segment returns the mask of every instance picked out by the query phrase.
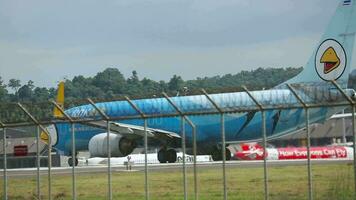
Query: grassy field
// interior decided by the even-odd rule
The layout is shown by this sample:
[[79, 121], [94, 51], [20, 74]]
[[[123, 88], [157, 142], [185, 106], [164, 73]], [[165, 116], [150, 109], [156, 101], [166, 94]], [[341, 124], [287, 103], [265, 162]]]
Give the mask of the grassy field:
[[[346, 164], [337, 164], [333, 165], [313, 165], [313, 177], [314, 199], [330, 199], [334, 200], [343, 199], [354, 199], [353, 186], [353, 169], [352, 165]], [[285, 199], [307, 199], [307, 175], [306, 166], [288, 166], [286, 167], [270, 167], [268, 171], [269, 175], [269, 181], [270, 199], [284, 200]], [[228, 193], [228, 198], [245, 200], [254, 199], [263, 199], [263, 168], [243, 168], [233, 167], [227, 169]], [[182, 174], [180, 170], [165, 170], [150, 172], [149, 179], [150, 199], [183, 199]], [[144, 199], [144, 175], [143, 171], [133, 172], [114, 171], [112, 180], [113, 186], [113, 195], [114, 199]], [[78, 199], [107, 199], [107, 177], [105, 173], [99, 174], [81, 174], [77, 175], [77, 193]], [[198, 177], [199, 199], [223, 199], [222, 187], [221, 168], [215, 169], [198, 169]], [[36, 189], [35, 177], [11, 177], [9, 180], [9, 199], [35, 199]], [[52, 194], [52, 199], [71, 199], [71, 175], [53, 175]], [[188, 171], [188, 191], [189, 199], [194, 199], [193, 173], [191, 167]], [[47, 176], [41, 176], [41, 191], [43, 195], [43, 199], [48, 199], [45, 193], [47, 193]]]

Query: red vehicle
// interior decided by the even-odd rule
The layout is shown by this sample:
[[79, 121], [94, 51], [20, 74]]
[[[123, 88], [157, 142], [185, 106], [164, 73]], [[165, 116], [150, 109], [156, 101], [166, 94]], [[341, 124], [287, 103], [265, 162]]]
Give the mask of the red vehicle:
[[[263, 147], [256, 143], [245, 143], [239, 145], [236, 147], [237, 151], [234, 155], [234, 158], [240, 160], [262, 160], [265, 155], [268, 160], [279, 160], [300, 159], [307, 159], [307, 147], [296, 147], [274, 148], [267, 148], [264, 154]], [[337, 146], [327, 146], [323, 147], [311, 147], [310, 149], [311, 155], [311, 159], [328, 159], [332, 158], [349, 159], [353, 159], [353, 150], [351, 147]]]

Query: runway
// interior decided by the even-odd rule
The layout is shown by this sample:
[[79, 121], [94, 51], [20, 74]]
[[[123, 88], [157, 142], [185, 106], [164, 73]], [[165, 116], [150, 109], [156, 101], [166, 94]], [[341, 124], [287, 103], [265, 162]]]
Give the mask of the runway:
[[[263, 167], [263, 161], [226, 161], [226, 168], [254, 168]], [[307, 160], [270, 160], [267, 163], [268, 167], [298, 166], [307, 166]], [[91, 166], [81, 166], [75, 167], [76, 174], [87, 173], [107, 173], [108, 169], [108, 165], [95, 165]], [[7, 177], [17, 177], [36, 176], [37, 168], [22, 168], [20, 169], [7, 169]], [[168, 163], [166, 164], [148, 164], [149, 171], [156, 171], [154, 172], [165, 170], [178, 170], [182, 168], [182, 163]], [[136, 164], [138, 165], [133, 165], [131, 170], [127, 170], [125, 165], [111, 165], [112, 173], [116, 173], [123, 172], [128, 173], [144, 171], [144, 164]], [[353, 160], [339, 159], [312, 159], [312, 165], [317, 165], [340, 164], [352, 164]], [[72, 172], [72, 167], [52, 167], [51, 170], [51, 175], [70, 175]], [[222, 161], [218, 162], [205, 162], [197, 163], [197, 169], [216, 168], [222, 168]], [[40, 175], [48, 175], [48, 168], [43, 166], [40, 170]], [[187, 169], [193, 169], [193, 163], [186, 163]], [[2, 168], [0, 172], [0, 177], [3, 177], [4, 174]]]

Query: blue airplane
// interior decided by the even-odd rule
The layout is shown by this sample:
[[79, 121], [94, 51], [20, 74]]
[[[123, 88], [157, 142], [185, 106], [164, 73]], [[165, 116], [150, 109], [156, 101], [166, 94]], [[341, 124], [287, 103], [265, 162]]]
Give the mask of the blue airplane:
[[[263, 105], [273, 107], [280, 105], [301, 105], [286, 84], [292, 84], [298, 95], [307, 103], [313, 104], [318, 103], [325, 103], [346, 102], [345, 98], [330, 82], [334, 80], [339, 84], [350, 97], [354, 97], [354, 90], [347, 88], [348, 77], [351, 70], [350, 66], [356, 30], [356, 3], [352, 0], [343, 0], [339, 5], [325, 32], [302, 72], [295, 77], [269, 90], [255, 91], [250, 93]], [[158, 160], [163, 163], [177, 161], [177, 154], [175, 149], [180, 147], [181, 141], [181, 117], [155, 117], [147, 120], [149, 141], [155, 141], [149, 145], [159, 145]], [[214, 160], [222, 160], [222, 148], [226, 148], [226, 160], [230, 159], [229, 149], [221, 146], [220, 114], [210, 114], [208, 115], [193, 115], [188, 117], [196, 125], [197, 149], [197, 154], [210, 154]], [[144, 134], [144, 123], [142, 119], [129, 119], [111, 122], [110, 129], [111, 156], [118, 157], [128, 156], [138, 146], [142, 145]], [[259, 140], [262, 136], [262, 121], [261, 112], [255, 109], [249, 109], [252, 111], [225, 114], [225, 129], [226, 143], [230, 144], [245, 141]], [[106, 121], [100, 120], [96, 122], [75, 123], [75, 151], [89, 151], [92, 157], [106, 157], [108, 153], [106, 147], [107, 138]], [[265, 111], [266, 121], [266, 133], [269, 140], [299, 131], [305, 127], [305, 110], [301, 108], [279, 109], [275, 108]], [[224, 110], [230, 110], [256, 108], [256, 105], [246, 92], [236, 92], [232, 93], [222, 93], [208, 95]], [[78, 152], [72, 152], [71, 123], [64, 122], [48, 127], [52, 145], [62, 154], [70, 156]], [[204, 95], [172, 97], [171, 100], [184, 112], [214, 112], [215, 108]], [[165, 98], [152, 98], [150, 99], [133, 100], [134, 104], [147, 115], [164, 114], [172, 114], [177, 113]], [[132, 116], [138, 116], [137, 111], [126, 101], [113, 101], [109, 102], [96, 103], [96, 106], [106, 113], [109, 117]], [[346, 107], [322, 107], [309, 109], [309, 115], [310, 123], [323, 122], [335, 113], [342, 111]], [[101, 118], [99, 114], [91, 104], [71, 108], [65, 111], [70, 117], [83, 119], [92, 118]], [[57, 104], [64, 105], [64, 85], [60, 82], [58, 91]], [[192, 129], [186, 124], [186, 143], [188, 150], [192, 145]], [[55, 107], [54, 116], [60, 119], [65, 116]], [[44, 132], [40, 138], [49, 138]]]

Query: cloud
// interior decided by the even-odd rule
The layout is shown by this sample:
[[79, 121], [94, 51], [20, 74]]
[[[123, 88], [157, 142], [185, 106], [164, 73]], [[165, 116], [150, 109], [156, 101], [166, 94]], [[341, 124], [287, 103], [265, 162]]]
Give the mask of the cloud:
[[[205, 76], [221, 75], [227, 73], [236, 73], [242, 70], [248, 70], [259, 67], [298, 67], [304, 65], [312, 51], [313, 47], [316, 43], [318, 37], [314, 35], [303, 38], [293, 38], [271, 42], [258, 43], [251, 45], [211, 48], [175, 48], [152, 51], [134, 54], [133, 53], [123, 54], [98, 54], [94, 55], [87, 49], [76, 48], [62, 49], [29, 49], [11, 44], [0, 43], [0, 53], [4, 55], [4, 59], [0, 65], [0, 72], [7, 79], [15, 77], [24, 80], [32, 80], [41, 85], [49, 85], [53, 86], [57, 81], [64, 77], [70, 78], [76, 75], [82, 74], [87, 76], [91, 76], [107, 67], [117, 67], [128, 76], [132, 70], [138, 70], [140, 77], [145, 76], [157, 80], [168, 80], [173, 74], [177, 74], [186, 79], [190, 79]], [[3, 63], [11, 63], [13, 68], [6, 67]]]
[[221, 75], [227, 73], [233, 73], [258, 67], [275, 67], [302, 66], [306, 61], [333, 12], [337, 2], [329, 0], [301, 1], [287, 0], [255, 1], [241, 0], [236, 1], [190, 0], [177, 1], [169, 0], [148, 0], [144, 1], [128, 0], [119, 1], [115, 0], [101, 2], [95, 1], [68, 1], [52, 2], [42, 0], [24, 1], [0, 1], [0, 21], [2, 28], [0, 35], [0, 74], [4, 79], [18, 78], [25, 82], [31, 79], [39, 86], [54, 86], [56, 82], [65, 76], [69, 78], [81, 74], [90, 77], [106, 67], [117, 67], [127, 75], [133, 70], [137, 70], [140, 76], [145, 76], [157, 80], [167, 80], [174, 74], [181, 75], [185, 80], [200, 76]]

